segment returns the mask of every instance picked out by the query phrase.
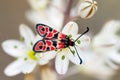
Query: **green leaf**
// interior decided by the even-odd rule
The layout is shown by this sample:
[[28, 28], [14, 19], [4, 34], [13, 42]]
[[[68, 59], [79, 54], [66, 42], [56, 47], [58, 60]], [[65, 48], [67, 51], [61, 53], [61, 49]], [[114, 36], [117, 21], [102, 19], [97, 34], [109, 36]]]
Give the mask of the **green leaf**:
[[82, 42], [79, 40], [77, 40], [77, 43], [80, 44]]
[[65, 55], [63, 55], [61, 59], [64, 60], [65, 59]]

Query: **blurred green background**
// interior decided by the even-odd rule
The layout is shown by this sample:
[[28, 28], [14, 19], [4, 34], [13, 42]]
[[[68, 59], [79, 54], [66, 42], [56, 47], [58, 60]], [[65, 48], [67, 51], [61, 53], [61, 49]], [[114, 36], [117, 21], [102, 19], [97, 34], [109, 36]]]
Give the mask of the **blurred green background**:
[[[5, 40], [10, 39], [19, 39], [19, 37], [18, 26], [22, 23], [24, 23], [28, 25], [33, 29], [34, 29], [34, 25], [28, 21], [27, 20], [25, 17], [25, 12], [30, 9], [31, 9], [29, 5], [26, 0], [1, 0], [0, 3], [0, 43]], [[79, 20], [79, 25], [82, 26], [86, 26], [90, 27], [90, 31], [92, 34], [96, 34], [106, 22], [113, 19], [120, 20], [120, 0], [96, 0], [98, 3], [98, 10], [94, 17], [88, 20], [80, 19]], [[14, 60], [13, 58], [7, 55], [3, 52], [2, 48], [0, 48], [0, 80], [23, 80], [23, 75], [21, 74], [14, 77], [8, 77], [4, 75], [3, 71], [6, 66]], [[79, 76], [78, 74], [76, 75], [71, 76], [69, 80], [97, 80], [81, 74]], [[117, 75], [111, 80], [120, 80], [120, 71], [118, 71]], [[83, 28], [80, 27], [81, 31]], [[67, 80], [69, 79], [64, 79]]]

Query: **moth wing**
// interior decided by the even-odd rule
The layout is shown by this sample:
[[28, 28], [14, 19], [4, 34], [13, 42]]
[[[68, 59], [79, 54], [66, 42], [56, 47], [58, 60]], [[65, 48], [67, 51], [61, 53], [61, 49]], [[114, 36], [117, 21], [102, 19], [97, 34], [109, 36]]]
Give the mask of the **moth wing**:
[[65, 48], [65, 43], [60, 40], [51, 39], [51, 40], [46, 39], [42, 39], [42, 40], [37, 41], [33, 47], [33, 51], [38, 52], [43, 52], [50, 51], [58, 49], [62, 49]]
[[52, 28], [51, 27], [44, 24], [37, 24], [36, 26], [36, 30], [40, 36], [45, 37], [43, 38], [53, 39], [51, 38], [57, 39], [58, 37], [59, 32], [56, 30]]

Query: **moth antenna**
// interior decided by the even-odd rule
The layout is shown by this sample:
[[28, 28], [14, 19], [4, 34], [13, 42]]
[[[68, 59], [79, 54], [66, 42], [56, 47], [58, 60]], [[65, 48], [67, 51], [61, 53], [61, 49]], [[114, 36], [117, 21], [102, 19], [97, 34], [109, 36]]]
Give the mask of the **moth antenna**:
[[83, 61], [82, 60], [79, 54], [78, 53], [78, 52], [75, 46], [74, 47], [77, 53], [77, 55], [80, 61], [80, 63], [81, 65]]
[[78, 39], [89, 31], [89, 27], [87, 27], [87, 30], [82, 33], [74, 42], [76, 42]]
[[[77, 55], [80, 61], [80, 63], [81, 65], [83, 61], [82, 60], [77, 51], [76, 47], [74, 46], [75, 49], [77, 53]], [[71, 52], [72, 52], [71, 48], [69, 47], [68, 47]]]

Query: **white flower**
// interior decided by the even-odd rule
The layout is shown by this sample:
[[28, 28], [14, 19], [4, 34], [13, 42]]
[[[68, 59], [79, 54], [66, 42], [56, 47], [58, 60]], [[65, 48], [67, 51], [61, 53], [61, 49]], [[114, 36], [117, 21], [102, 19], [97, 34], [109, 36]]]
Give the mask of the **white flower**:
[[82, 69], [82, 72], [91, 76], [95, 77], [99, 79], [104, 80], [111, 78], [116, 72], [116, 71], [119, 67], [120, 66], [116, 64], [120, 64], [120, 51], [119, 53], [120, 45], [120, 34], [119, 36], [120, 30], [120, 21], [115, 20], [111, 20], [113, 21], [110, 21], [106, 24], [105, 25], [102, 30], [101, 30], [99, 34], [98, 33], [95, 37], [94, 36], [92, 41], [91, 43], [91, 47], [88, 51], [87, 49], [85, 54], [84, 52], [85, 60], [86, 61], [84, 65], [80, 66], [79, 67], [81, 71]]
[[79, 14], [81, 18], [87, 19], [92, 17], [95, 13], [97, 10], [97, 2], [93, 0], [82, 0], [79, 6], [78, 13]]
[[2, 47], [3, 49], [7, 54], [16, 58], [17, 59], [6, 67], [8, 68], [5, 68], [4, 73], [8, 76], [14, 76], [20, 73], [24, 73], [24, 74], [32, 72], [35, 68], [37, 64], [43, 65], [48, 63], [50, 59], [51, 59], [56, 55], [52, 52], [44, 53], [36, 53], [36, 55], [34, 55], [34, 53], [32, 49], [33, 45], [35, 42], [36, 41], [39, 39], [41, 39], [41, 37], [35, 36], [31, 29], [25, 25], [23, 24], [21, 25], [20, 25], [19, 29], [21, 37], [22, 37], [22, 40], [23, 42], [16, 40], [13, 39], [4, 41], [2, 44]]
[[[73, 52], [74, 50], [74, 53], [72, 53], [69, 49], [69, 48], [62, 49], [59, 51], [58, 51], [55, 62], [55, 67], [58, 73], [61, 74], [65, 74], [67, 71], [69, 64], [69, 60], [75, 64], [79, 65], [81, 62], [78, 56], [79, 55], [81, 56], [83, 52], [82, 53], [82, 48], [84, 50], [85, 47], [87, 47], [90, 41], [90, 38], [87, 36], [83, 35], [79, 40], [80, 40], [80, 44], [76, 42], [75, 48], [76, 46], [78, 53], [78, 55], [77, 54], [74, 48], [75, 47], [70, 47]], [[63, 27], [62, 33], [66, 34], [67, 35], [72, 35], [72, 37], [74, 40], [79, 36], [81, 35], [76, 33], [78, 33], [78, 25], [74, 22], [69, 22], [69, 24], [68, 22], [64, 28]], [[82, 58], [84, 59], [83, 56]]]
[[[114, 20], [110, 21], [103, 27], [103, 28], [99, 34], [95, 36], [92, 42], [93, 42], [93, 47], [94, 45], [95, 50], [103, 55], [106, 55], [104, 56], [108, 57], [108, 59], [113, 60], [115, 62], [120, 64], [120, 54], [119, 56], [120, 51], [119, 53], [120, 47], [120, 21]], [[107, 54], [108, 53], [110, 54]]]
[[40, 10], [39, 12], [35, 10], [30, 10], [26, 12], [26, 16], [29, 21], [35, 24], [42, 23], [43, 23], [52, 27], [53, 28], [55, 28], [59, 31], [60, 30], [63, 23], [64, 17], [63, 9], [60, 7], [65, 7], [63, 5], [63, 1], [59, 0], [55, 1], [57, 0], [53, 0], [49, 3], [52, 5], [48, 5], [50, 6], [44, 9], [45, 10]]

